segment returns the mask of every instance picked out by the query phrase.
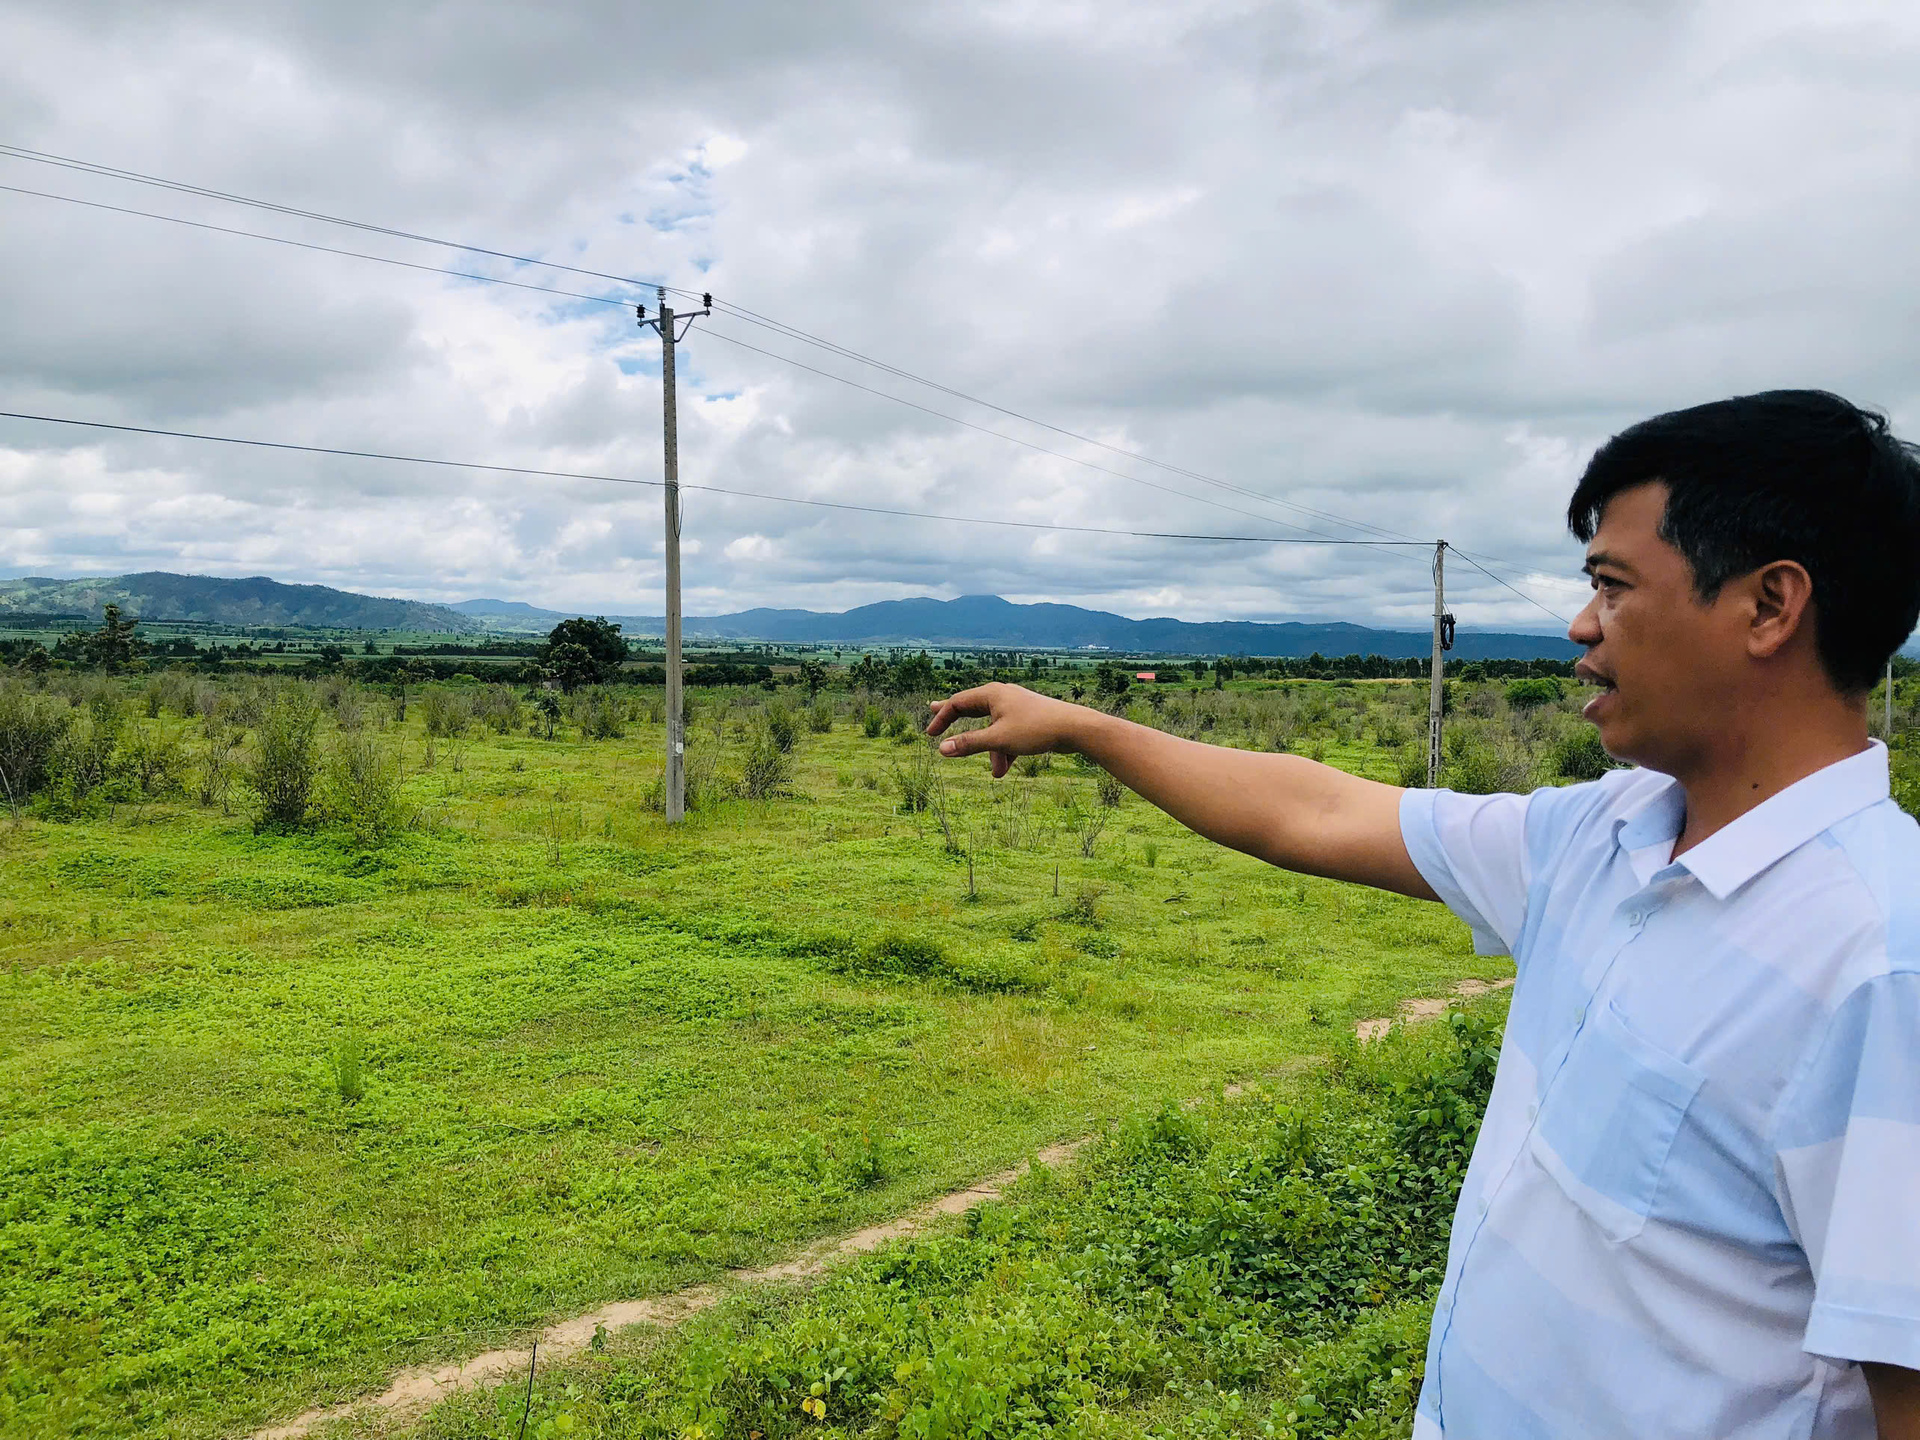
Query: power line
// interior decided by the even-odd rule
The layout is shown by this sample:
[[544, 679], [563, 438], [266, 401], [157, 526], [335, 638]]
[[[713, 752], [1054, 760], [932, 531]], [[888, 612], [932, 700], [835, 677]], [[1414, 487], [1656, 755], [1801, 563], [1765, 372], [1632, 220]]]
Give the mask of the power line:
[[[502, 251], [232, 193], [0, 142], [0, 156], [40, 163], [79, 172], [173, 191], [399, 238], [572, 273], [640, 288], [655, 288], [658, 283], [569, 265], [564, 263]], [[690, 296], [697, 293], [666, 285], [671, 293]]]
[[[477, 273], [461, 271], [253, 231], [21, 187], [0, 185], [0, 191], [61, 201], [108, 212], [163, 221], [207, 231], [386, 264], [417, 271], [501, 285], [624, 308], [626, 301]], [[746, 342], [709, 327], [707, 333], [764, 356], [935, 417], [1116, 478], [1242, 516], [1315, 535], [1326, 533], [1266, 516], [1138, 477], [995, 430]]]
[[[1283, 544], [1377, 548], [1390, 544], [1426, 546], [1422, 541], [1394, 542], [1315, 537], [1285, 537], [1140, 530], [953, 515], [683, 483], [680, 488], [734, 497], [861, 513], [1008, 528], [1136, 538], [1220, 543]], [[291, 452], [375, 460], [514, 475], [655, 487], [664, 486], [663, 480], [465, 461], [138, 426], [24, 412], [0, 411], [0, 418]]]
[[[715, 304], [733, 317], [1074, 440], [1272, 506], [1288, 509], [1351, 529], [1380, 536], [1379, 545], [1426, 544], [1406, 534], [1261, 492], [1089, 436], [978, 397], [730, 302]], [[661, 288], [677, 295], [694, 296], [690, 290], [340, 216], [1, 142], [0, 156], [346, 227], [639, 288]], [[623, 306], [626, 301], [471, 272], [459, 271], [230, 227], [13, 186], [0, 186], [2, 190], [320, 252], [601, 304]], [[982, 426], [747, 343], [717, 331], [709, 331], [738, 346], [919, 411], [1136, 484], [1330, 540], [1320, 530], [1276, 520], [1152, 482]], [[1552, 616], [1551, 611], [1488, 570], [1469, 553], [1450, 546], [1488, 576]], [[1481, 559], [1525, 573], [1527, 568], [1490, 555]]]
[[1564, 625], [1572, 624], [1567, 619], [1489, 570], [1470, 554], [1450, 545], [1448, 548], [1472, 565], [1483, 574]]
[[[638, 288], [663, 288], [675, 294], [692, 296], [695, 292], [672, 286], [661, 287], [656, 282], [568, 265], [564, 263], [478, 246], [421, 233], [282, 204], [230, 192], [150, 175], [139, 172], [0, 142], [0, 155], [101, 177], [124, 181], [261, 209], [280, 214], [345, 226], [360, 230], [507, 260], [515, 263], [540, 266]], [[1067, 429], [983, 399], [893, 365], [745, 308], [722, 301], [720, 307], [742, 320], [828, 350], [860, 363], [869, 365], [899, 377], [1064, 436], [1218, 488], [1224, 489], [1263, 503], [1293, 510], [1356, 530], [1403, 540], [1414, 538], [1404, 534], [1276, 497], [1159, 460], [1141, 453]], [[609, 303], [605, 297], [575, 296]], [[526, 286], [522, 288], [543, 289], [547, 287]], [[475, 279], [493, 277], [466, 276]], [[167, 220], [175, 217], [155, 216]], [[1189, 495], [1190, 500], [1201, 498]]]
[[16, 186], [0, 185], [0, 191], [54, 200], [98, 210], [160, 221], [232, 236], [255, 239], [285, 246], [375, 262], [416, 271], [501, 285], [617, 307], [624, 310], [631, 302], [473, 272], [467, 272], [233, 227]]

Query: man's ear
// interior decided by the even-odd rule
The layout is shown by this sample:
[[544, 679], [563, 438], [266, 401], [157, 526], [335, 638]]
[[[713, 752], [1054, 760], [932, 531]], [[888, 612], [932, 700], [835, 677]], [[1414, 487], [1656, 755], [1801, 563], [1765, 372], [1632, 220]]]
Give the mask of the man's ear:
[[1812, 621], [1813, 586], [1810, 574], [1799, 562], [1783, 560], [1764, 565], [1746, 577], [1745, 587], [1752, 607], [1748, 638], [1749, 655], [1756, 659], [1769, 659], [1779, 653], [1797, 635], [1810, 632]]

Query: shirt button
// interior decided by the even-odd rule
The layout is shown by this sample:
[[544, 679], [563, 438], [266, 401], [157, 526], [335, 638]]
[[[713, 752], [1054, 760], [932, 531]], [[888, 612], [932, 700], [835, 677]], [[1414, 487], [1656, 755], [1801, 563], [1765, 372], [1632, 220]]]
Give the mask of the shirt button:
[[1587, 1011], [1585, 1005], [1577, 1007], [1573, 1013], [1573, 1019], [1576, 1024], [1583, 1022], [1586, 1016]]
[[1477, 1201], [1477, 1210], [1479, 1214], [1485, 1215], [1489, 1208], [1488, 1201], [1483, 1197]]
[[1531, 1122], [1537, 1119], [1538, 1113], [1538, 1107], [1537, 1103], [1529, 1103], [1526, 1110], [1527, 1119]]

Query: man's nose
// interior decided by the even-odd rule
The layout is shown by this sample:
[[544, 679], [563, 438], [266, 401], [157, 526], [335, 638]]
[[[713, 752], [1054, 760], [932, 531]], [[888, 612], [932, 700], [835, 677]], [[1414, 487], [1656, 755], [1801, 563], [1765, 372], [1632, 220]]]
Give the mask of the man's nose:
[[1596, 594], [1575, 617], [1568, 627], [1568, 638], [1574, 643], [1590, 648], [1601, 642], [1602, 631], [1597, 618], [1598, 598]]

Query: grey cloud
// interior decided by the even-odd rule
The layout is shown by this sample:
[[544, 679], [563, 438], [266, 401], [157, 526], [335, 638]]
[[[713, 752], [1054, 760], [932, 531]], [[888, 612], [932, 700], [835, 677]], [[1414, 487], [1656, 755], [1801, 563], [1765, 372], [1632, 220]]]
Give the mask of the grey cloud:
[[[1906, 254], [1920, 199], [1905, 129], [1920, 20], [1889, 10], [1870, 23], [1806, 3], [972, 6], [379, 5], [74, 2], [0, 5], [0, 138], [718, 294], [1018, 410], [1274, 495], [1508, 559], [1546, 576], [1572, 569], [1560, 502], [1592, 445], [1649, 411], [1762, 384], [1826, 383], [1920, 423]], [[13, 322], [0, 365], [5, 406], [648, 479], [659, 476], [657, 349], [628, 315], [0, 195], [0, 299]], [[637, 611], [658, 609], [657, 491], [43, 432], [0, 423], [0, 568], [260, 571], [440, 599], [484, 592]], [[684, 473], [695, 482], [866, 504], [1126, 528], [1286, 533], [1286, 524], [1350, 530], [1145, 466], [742, 324], [715, 319], [713, 330], [1181, 493], [1168, 495], [954, 426], [694, 333], [682, 357]], [[1423, 557], [1035, 534], [690, 495], [689, 605], [843, 605], [892, 595], [990, 590], [1188, 616], [1321, 615], [1422, 623]], [[546, 273], [0, 162], [0, 179], [540, 282]], [[1464, 565], [1455, 581], [1468, 624], [1552, 623]], [[1529, 580], [1530, 593], [1565, 612], [1577, 591]]]

